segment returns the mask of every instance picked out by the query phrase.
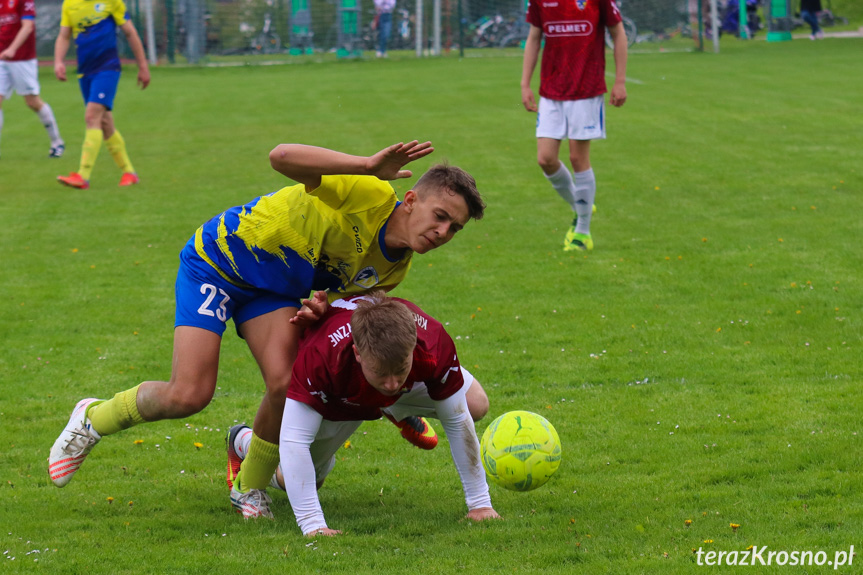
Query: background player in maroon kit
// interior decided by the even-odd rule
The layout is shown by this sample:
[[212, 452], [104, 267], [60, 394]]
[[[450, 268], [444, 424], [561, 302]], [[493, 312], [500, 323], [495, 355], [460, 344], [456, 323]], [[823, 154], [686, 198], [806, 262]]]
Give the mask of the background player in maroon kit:
[[36, 54], [35, 29], [35, 9], [34, 0], [1, 0], [0, 5], [0, 133], [2, 133], [4, 118], [2, 108], [2, 100], [10, 98], [14, 90], [23, 97], [28, 107], [36, 113], [48, 133], [51, 143], [49, 157], [58, 158], [62, 156], [65, 148], [51, 107], [41, 99]]
[[[399, 418], [404, 413], [431, 415], [440, 419], [446, 431], [454, 461], [462, 482], [469, 511], [467, 517], [476, 521], [499, 517], [491, 506], [488, 488], [479, 455], [479, 445], [471, 417], [482, 417], [487, 410], [487, 399], [481, 387], [459, 363], [454, 343], [441, 324], [410, 302], [375, 293], [335, 301], [319, 321], [307, 329], [301, 342], [288, 391], [280, 438], [280, 470], [298, 524], [305, 535], [340, 533], [327, 526], [316, 492], [335, 464], [334, 453], [363, 421], [379, 419], [386, 407]], [[229, 435], [229, 453], [241, 458], [249, 441], [245, 426], [234, 426]]]
[[[575, 218], [565, 237], [564, 251], [592, 250], [594, 243], [590, 233], [590, 220], [594, 205], [596, 183], [589, 156], [591, 139], [605, 139], [605, 115], [603, 95], [606, 91], [604, 33], [608, 29], [614, 41], [615, 78], [609, 101], [614, 106], [622, 106], [626, 100], [625, 77], [627, 54], [627, 44], [620, 14], [613, 0], [530, 0], [527, 14], [530, 30], [525, 48], [521, 86], [522, 102], [529, 112], [538, 112], [536, 133], [538, 163], [556, 191], [575, 210]], [[545, 38], [540, 75], [540, 101], [538, 107], [530, 84], [542, 43]], [[570, 159], [574, 175], [559, 160], [560, 142], [569, 139]]]

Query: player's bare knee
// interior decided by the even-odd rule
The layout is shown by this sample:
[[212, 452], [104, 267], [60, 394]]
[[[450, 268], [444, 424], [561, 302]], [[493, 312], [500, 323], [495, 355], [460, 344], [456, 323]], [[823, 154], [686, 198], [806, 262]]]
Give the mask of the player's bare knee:
[[214, 393], [207, 391], [207, 386], [187, 385], [177, 382], [172, 382], [169, 389], [171, 409], [173, 418], [182, 418], [197, 414], [207, 407], [211, 401]]
[[266, 389], [266, 393], [271, 402], [274, 400], [278, 403], [284, 404], [284, 402], [290, 382], [290, 375], [275, 377], [270, 377], [265, 379]]
[[27, 106], [34, 112], [38, 113], [43, 107], [44, 103], [39, 96], [25, 96], [25, 101]]
[[558, 170], [559, 166], [559, 160], [555, 157], [550, 157], [539, 155], [537, 159], [538, 164], [545, 174], [552, 174]]
[[488, 397], [484, 390], [478, 381], [474, 380], [466, 395], [466, 400], [470, 414], [474, 422], [478, 422], [488, 413], [490, 405]]

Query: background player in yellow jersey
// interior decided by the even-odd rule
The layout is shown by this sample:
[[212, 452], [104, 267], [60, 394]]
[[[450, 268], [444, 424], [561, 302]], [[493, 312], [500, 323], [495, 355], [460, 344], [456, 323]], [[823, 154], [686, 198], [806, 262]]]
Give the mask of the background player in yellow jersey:
[[139, 180], [127, 153], [124, 139], [115, 127], [112, 109], [121, 71], [121, 65], [117, 48], [116, 27], [122, 30], [135, 57], [138, 68], [138, 83], [144, 90], [150, 83], [150, 74], [142, 43], [130, 19], [123, 0], [63, 0], [60, 32], [55, 43], [54, 68], [56, 77], [61, 81], [67, 80], [64, 60], [74, 35], [77, 53], [79, 85], [84, 99], [86, 129], [79, 170], [66, 176], [58, 176], [58, 181], [65, 185], [81, 189], [88, 189], [92, 170], [104, 140], [115, 162], [123, 172], [119, 186], [135, 185]]
[[49, 456], [49, 473], [56, 486], [66, 486], [99, 438], [147, 421], [186, 417], [202, 410], [211, 401], [216, 385], [221, 337], [231, 317], [259, 365], [267, 389], [255, 419], [250, 449], [234, 482], [233, 505], [247, 517], [270, 516], [266, 497], [262, 496], [279, 462], [278, 439], [286, 395], [302, 329], [303, 312], [298, 312], [312, 290], [328, 289], [331, 300], [377, 289], [391, 290], [405, 277], [414, 253], [423, 253], [447, 243], [471, 218], [480, 219], [485, 209], [474, 179], [462, 169], [437, 164], [422, 176], [400, 203], [388, 181], [412, 176], [403, 166], [434, 151], [430, 143], [413, 142], [391, 146], [369, 157], [354, 156], [322, 148], [297, 144], [278, 145], [269, 156], [275, 170], [300, 183], [225, 211], [200, 227], [181, 252], [176, 288], [176, 313], [172, 373], [169, 381], [146, 381], [105, 401], [90, 398], [79, 401]]

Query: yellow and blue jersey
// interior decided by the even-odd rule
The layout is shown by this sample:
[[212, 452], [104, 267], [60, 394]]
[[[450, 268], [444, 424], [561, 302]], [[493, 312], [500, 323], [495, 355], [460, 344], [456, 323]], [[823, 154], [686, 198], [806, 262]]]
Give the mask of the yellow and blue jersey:
[[409, 270], [412, 253], [409, 249], [397, 254], [389, 253], [384, 243], [387, 221], [399, 202], [391, 185], [372, 176], [323, 176], [321, 186], [308, 193], [303, 185], [290, 186], [256, 199], [245, 205], [232, 208], [213, 218], [198, 229], [193, 240], [196, 253], [230, 283], [243, 288], [253, 288], [283, 295], [306, 297], [311, 290], [329, 289], [331, 300], [368, 291], [375, 287], [389, 291], [403, 280]]
[[121, 70], [116, 37], [117, 28], [130, 19], [123, 0], [64, 0], [62, 7], [61, 26], [70, 27], [75, 41], [78, 63], [78, 74], [82, 76], [108, 70], [115, 71]]

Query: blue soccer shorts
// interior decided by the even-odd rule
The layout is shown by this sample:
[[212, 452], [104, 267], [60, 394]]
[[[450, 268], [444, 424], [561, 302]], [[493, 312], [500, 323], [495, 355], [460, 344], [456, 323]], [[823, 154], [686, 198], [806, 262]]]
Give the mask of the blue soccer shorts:
[[187, 245], [180, 255], [180, 264], [175, 287], [176, 308], [175, 327], [184, 326], [198, 327], [215, 333], [221, 336], [225, 330], [228, 319], [233, 319], [237, 326], [251, 319], [285, 307], [301, 308], [300, 297], [290, 297], [251, 288], [241, 288], [225, 280], [217, 271], [198, 256], [193, 247]]
[[103, 105], [110, 111], [113, 107], [113, 103], [115, 97], [120, 76], [120, 71], [105, 70], [79, 78], [79, 85], [84, 99], [85, 105], [92, 102]]

